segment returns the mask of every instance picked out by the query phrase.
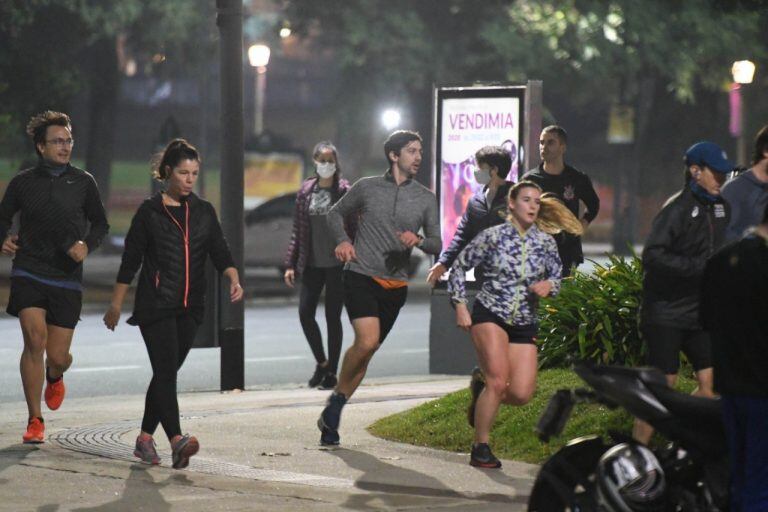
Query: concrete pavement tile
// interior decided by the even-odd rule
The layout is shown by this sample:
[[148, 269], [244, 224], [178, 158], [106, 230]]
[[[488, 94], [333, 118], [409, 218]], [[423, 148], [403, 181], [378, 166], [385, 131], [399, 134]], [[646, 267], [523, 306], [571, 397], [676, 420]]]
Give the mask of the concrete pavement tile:
[[[380, 417], [406, 409], [464, 386], [466, 379], [396, 380], [361, 387], [343, 413], [341, 449], [321, 449], [315, 421], [329, 392], [301, 388], [255, 391], [236, 394], [200, 393], [181, 395], [182, 427], [199, 438], [202, 452], [193, 458], [189, 470], [181, 472], [164, 467], [150, 467], [132, 462], [131, 452], [143, 406], [143, 397], [68, 401], [61, 410], [48, 415], [49, 442], [36, 448], [19, 444], [23, 421], [23, 403], [12, 409], [4, 404], [0, 424], [0, 510], [105, 510], [391, 510], [524, 510], [537, 466], [505, 461], [503, 471], [483, 471], [468, 466], [468, 454], [457, 454], [381, 440], [370, 435], [365, 427]], [[157, 442], [162, 458], [169, 459], [168, 443], [159, 432]], [[29, 481], [46, 481], [45, 493]], [[103, 452], [114, 459], [92, 455]]]

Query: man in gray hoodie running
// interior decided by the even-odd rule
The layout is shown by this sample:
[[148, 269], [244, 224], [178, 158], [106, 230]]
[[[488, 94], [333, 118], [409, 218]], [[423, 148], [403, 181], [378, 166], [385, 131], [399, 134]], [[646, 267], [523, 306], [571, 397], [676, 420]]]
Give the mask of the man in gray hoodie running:
[[[344, 273], [344, 302], [356, 336], [353, 343], [344, 355], [337, 385], [317, 423], [321, 431], [321, 445], [339, 445], [338, 430], [342, 408], [361, 383], [371, 359], [389, 333], [407, 297], [407, 269], [411, 251], [415, 246], [427, 253], [438, 255], [441, 249], [438, 210], [435, 194], [414, 180], [422, 160], [422, 140], [419, 134], [411, 131], [400, 130], [392, 133], [384, 144], [384, 150], [390, 166], [384, 175], [360, 179], [328, 213], [327, 221], [338, 245], [335, 250], [337, 258], [346, 263]], [[343, 219], [354, 212], [359, 212], [358, 229], [353, 243], [344, 230]], [[424, 236], [417, 234], [423, 228]]]
[[763, 213], [768, 205], [768, 125], [765, 125], [756, 135], [752, 160], [752, 168], [744, 172], [732, 180], [725, 184], [721, 192], [722, 197], [731, 205], [731, 220], [725, 234], [727, 242], [739, 240], [747, 229], [761, 223]]

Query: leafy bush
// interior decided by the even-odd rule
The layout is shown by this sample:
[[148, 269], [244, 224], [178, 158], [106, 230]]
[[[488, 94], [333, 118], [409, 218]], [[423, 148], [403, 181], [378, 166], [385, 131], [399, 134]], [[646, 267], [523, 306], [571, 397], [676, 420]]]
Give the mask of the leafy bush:
[[605, 266], [597, 265], [593, 273], [587, 274], [576, 271], [571, 278], [564, 279], [559, 296], [543, 300], [540, 309], [540, 323], [539, 336], [541, 368], [567, 367], [569, 358], [575, 357], [601, 363], [637, 366], [642, 365], [644, 349], [638, 331], [638, 311], [641, 300], [642, 280], [642, 262], [635, 254], [628, 259], [613, 254]]

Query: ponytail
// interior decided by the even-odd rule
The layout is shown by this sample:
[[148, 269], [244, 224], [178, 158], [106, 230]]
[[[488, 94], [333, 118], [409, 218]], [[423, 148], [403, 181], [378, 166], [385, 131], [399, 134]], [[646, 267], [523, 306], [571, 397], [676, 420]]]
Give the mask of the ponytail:
[[181, 138], [171, 140], [161, 154], [155, 155], [151, 163], [152, 177], [159, 181], [166, 181], [170, 176], [171, 171], [183, 160], [191, 160], [201, 162], [201, 159], [198, 150], [186, 140]]
[[540, 208], [536, 222], [537, 226], [543, 231], [552, 235], [557, 234], [564, 231], [574, 235], [583, 235], [583, 224], [576, 217], [556, 195], [552, 193], [544, 193], [540, 199]]

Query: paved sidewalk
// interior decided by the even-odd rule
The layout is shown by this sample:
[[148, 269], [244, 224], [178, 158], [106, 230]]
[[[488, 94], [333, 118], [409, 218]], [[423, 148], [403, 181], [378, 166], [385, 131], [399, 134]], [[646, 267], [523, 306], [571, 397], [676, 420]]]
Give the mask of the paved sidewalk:
[[36, 447], [20, 443], [27, 410], [23, 403], [0, 406], [0, 511], [114, 511], [313, 510], [524, 510], [537, 466], [505, 460], [502, 471], [479, 470], [468, 466], [468, 454], [456, 454], [380, 440], [368, 434], [365, 428], [378, 418], [407, 409], [465, 386], [466, 378], [416, 377], [373, 380], [361, 387], [345, 410], [341, 426], [342, 448], [333, 449], [320, 448], [315, 423], [328, 392], [303, 388], [259, 390], [236, 394], [196, 393], [181, 395], [182, 427], [199, 438], [202, 450], [185, 471], [171, 470], [168, 444], [159, 429], [157, 439], [163, 464], [157, 468], [136, 463], [132, 453], [143, 407], [143, 396], [67, 400], [58, 412], [46, 412], [47, 442]]

